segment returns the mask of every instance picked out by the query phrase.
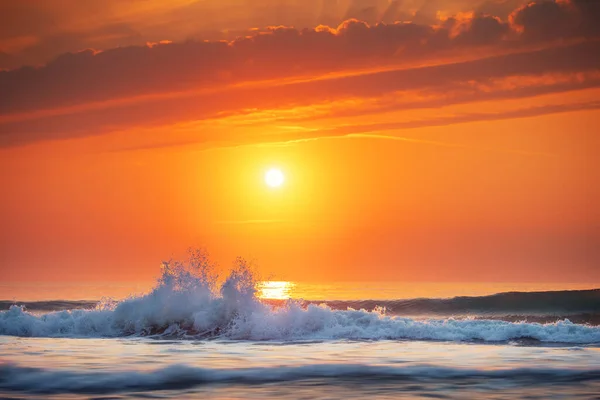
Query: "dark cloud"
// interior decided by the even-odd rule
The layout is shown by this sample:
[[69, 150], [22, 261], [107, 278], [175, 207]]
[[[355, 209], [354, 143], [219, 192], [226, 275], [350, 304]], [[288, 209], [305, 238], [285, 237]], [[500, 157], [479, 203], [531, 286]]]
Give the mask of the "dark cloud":
[[[336, 29], [301, 29], [280, 27], [229, 42], [190, 41], [156, 46], [138, 46], [120, 47], [101, 52], [89, 50], [76, 53], [66, 53], [41, 68], [23, 68], [11, 71], [0, 72], [0, 114], [62, 106], [170, 91], [179, 91], [242, 82], [303, 76], [347, 70], [351, 68], [396, 65], [422, 59], [435, 59], [440, 52], [465, 51], [475, 47], [496, 45], [505, 50], [510, 46], [522, 46], [507, 24], [494, 17], [482, 15], [466, 19], [448, 19], [442, 28], [410, 23], [402, 23], [369, 25], [359, 20], [348, 20]], [[583, 0], [573, 3], [544, 1], [530, 4], [514, 12], [511, 18], [512, 26], [519, 29], [526, 40], [545, 41], [562, 37], [592, 34], [591, 28], [580, 19], [584, 10], [597, 10], [596, 6]], [[113, 26], [96, 32], [96, 35], [133, 35], [125, 26]]]
[[570, 0], [579, 11], [580, 24], [579, 29], [587, 36], [592, 37], [596, 37], [600, 36], [600, 1], [596, 0]]
[[[593, 36], [596, 28], [586, 21], [594, 20], [598, 14], [597, 3], [581, 0], [567, 2], [537, 1], [512, 12], [510, 23], [488, 15], [465, 16], [447, 19], [442, 26], [402, 23], [370, 25], [355, 19], [346, 21], [337, 28], [300, 29], [288, 27], [273, 28], [231, 41], [192, 41], [142, 46], [119, 47], [101, 52], [90, 50], [64, 54], [42, 67], [25, 67], [0, 73], [0, 133], [3, 145], [23, 143], [44, 138], [75, 137], [135, 126], [160, 125], [230, 113], [249, 108], [274, 108], [349, 98], [377, 97], [396, 91], [427, 90], [439, 96], [468, 82], [484, 83], [488, 80], [516, 76], [533, 76], [550, 73], [574, 73], [600, 69], [600, 41], [590, 40], [577, 44], [553, 46], [551, 40], [569, 37], [583, 39]], [[458, 102], [506, 96], [517, 97], [596, 86], [598, 81], [553, 82], [525, 89], [462, 92], [451, 101]], [[455, 53], [479, 55], [479, 60], [316, 80], [310, 80], [319, 75], [347, 72], [359, 68], [401, 67], [419, 61], [432, 61]], [[130, 35], [127, 25], [116, 25], [94, 32], [98, 35]], [[543, 50], [525, 51], [532, 42]], [[493, 56], [496, 52], [507, 53], [514, 49], [520, 50], [513, 54]], [[58, 109], [59, 111], [39, 114], [39, 110]], [[291, 79], [302, 79], [299, 83], [286, 82]]]
[[43, 108], [62, 106], [165, 91], [177, 91], [229, 83], [298, 76], [344, 70], [352, 67], [380, 65], [404, 61], [420, 48], [428, 46], [427, 40], [437, 33], [431, 27], [412, 24], [381, 24], [370, 26], [356, 20], [349, 20], [335, 30], [303, 30], [281, 27], [247, 38], [241, 38], [230, 43], [191, 41], [166, 45], [121, 47], [98, 53], [92, 50], [64, 54], [40, 69], [27, 67], [0, 73], [0, 89], [4, 95], [0, 101], [0, 114]]
[[[498, 16], [505, 22], [508, 7], [512, 6], [511, 11], [528, 0], [285, 0], [222, 0], [218, 2], [179, 0], [164, 2], [140, 0], [129, 0], [124, 4], [118, 0], [23, 0], [0, 2], [0, 50], [9, 53], [13, 56], [9, 63], [0, 63], [0, 68], [14, 68], [24, 65], [39, 65], [47, 62], [61, 53], [79, 51], [89, 48], [104, 50], [118, 46], [138, 45], [165, 40], [178, 42], [189, 39], [233, 39], [231, 32], [246, 32], [251, 28], [263, 28], [269, 26], [293, 26], [299, 29], [316, 27], [320, 24], [335, 26], [350, 18], [355, 18], [369, 23], [407, 21], [422, 24], [438, 24], [440, 15], [448, 16], [473, 11], [477, 14]], [[24, 49], [9, 51], [1, 46], [4, 41], [23, 36], [36, 37], [38, 44]], [[107, 33], [115, 26], [123, 26], [123, 32]], [[93, 33], [104, 30], [108, 32], [103, 35]]]
[[524, 37], [528, 39], [541, 40], [546, 38], [553, 39], [572, 36], [576, 28], [577, 17], [572, 3], [566, 2], [558, 2], [546, 0], [542, 1], [532, 2], [513, 12], [510, 17], [511, 21], [516, 28], [522, 31]]
[[509, 25], [503, 22], [496, 17], [488, 16], [479, 16], [477, 17], [471, 18], [464, 22], [458, 21], [454, 22], [454, 29], [458, 32], [455, 38], [455, 40], [459, 43], [467, 45], [487, 45], [498, 42], [505, 37], [509, 31]]
[[[75, 137], [98, 134], [118, 129], [171, 125], [182, 121], [201, 120], [230, 115], [249, 109], [273, 109], [306, 105], [347, 99], [378, 98], [395, 93], [421, 93], [430, 96], [432, 100], [395, 102], [377, 105], [375, 112], [423, 108], [433, 108], [451, 104], [492, 100], [530, 97], [542, 94], [557, 93], [600, 86], [600, 42], [591, 42], [524, 53], [518, 53], [465, 62], [407, 69], [378, 72], [319, 80], [292, 82], [272, 82], [267, 84], [232, 87], [220, 90], [187, 94], [179, 96], [167, 96], [111, 105], [54, 115], [0, 122], [0, 145], [16, 145], [42, 139]], [[553, 81], [551, 77], [541, 84], [502, 87], [502, 79], [509, 77], [521, 78], [525, 80], [546, 74], [577, 74], [581, 71], [597, 71], [596, 76]], [[374, 111], [358, 109], [346, 115], [367, 114]], [[199, 133], [199, 141], [215, 139]], [[500, 80], [500, 86], [493, 83]]]
[[[0, 2], [0, 50], [9, 53], [13, 56], [10, 62], [0, 63], [0, 68], [14, 68], [24, 65], [36, 65], [48, 62], [60, 53], [78, 51], [91, 47], [103, 50], [117, 46], [136, 45], [162, 40], [182, 41], [190, 38], [212, 39], [226, 32], [247, 31], [251, 28], [261, 28], [281, 25], [308, 28], [322, 24], [337, 26], [347, 18], [356, 18], [372, 23], [379, 22], [388, 6], [388, 0], [306, 0], [302, 1], [288, 0], [224, 0], [217, 2], [178, 0], [166, 2], [149, 2], [145, 0], [130, 0], [125, 4], [118, 0], [20, 0]], [[9, 51], [1, 45], [7, 41], [24, 36], [36, 37], [39, 42], [36, 46]], [[119, 42], [115, 43], [115, 35], [96, 35], [92, 31], [107, 30], [116, 25], [122, 25], [134, 32], [143, 32], [142, 34], [126, 36], [122, 34]], [[404, 13], [398, 12], [390, 22], [396, 21]]]
[[508, 20], [509, 15], [516, 9], [526, 4], [530, 3], [531, 0], [487, 0], [482, 3], [474, 9], [476, 15], [488, 15], [495, 16], [499, 18], [504, 21]]
[[9, 54], [4, 52], [0, 51], [0, 70], [4, 68], [5, 69], [9, 67], [11, 65], [14, 58]]
[[510, 20], [516, 29], [522, 32], [524, 39], [533, 40], [539, 40], [560, 39], [578, 37], [598, 37], [600, 33], [600, 2], [596, 0], [539, 0], [530, 3], [514, 11], [510, 16]]

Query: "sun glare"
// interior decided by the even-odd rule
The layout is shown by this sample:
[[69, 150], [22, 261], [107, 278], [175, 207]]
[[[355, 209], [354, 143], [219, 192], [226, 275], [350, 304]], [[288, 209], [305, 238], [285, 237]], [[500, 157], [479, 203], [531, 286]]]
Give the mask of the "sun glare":
[[274, 169], [269, 169], [265, 174], [265, 183], [269, 186], [275, 188], [275, 187], [279, 187], [283, 184], [285, 179], [284, 175], [281, 170], [273, 168]]
[[258, 293], [258, 297], [264, 299], [286, 300], [290, 298], [295, 285], [293, 282], [283, 281], [264, 281], [257, 284]]

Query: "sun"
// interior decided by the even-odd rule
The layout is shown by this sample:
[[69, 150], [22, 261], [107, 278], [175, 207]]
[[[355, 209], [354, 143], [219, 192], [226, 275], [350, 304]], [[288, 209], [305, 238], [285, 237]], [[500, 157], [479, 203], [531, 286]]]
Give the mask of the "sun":
[[269, 187], [273, 187], [274, 188], [279, 187], [284, 183], [285, 179], [285, 177], [282, 171], [278, 169], [274, 168], [268, 170], [265, 174], [264, 178], [265, 182]]

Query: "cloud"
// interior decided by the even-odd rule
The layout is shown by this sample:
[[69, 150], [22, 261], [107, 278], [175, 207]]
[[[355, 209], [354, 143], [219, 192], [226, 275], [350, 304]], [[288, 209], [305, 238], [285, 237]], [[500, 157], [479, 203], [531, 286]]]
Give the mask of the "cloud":
[[[381, 122], [365, 124], [344, 124], [313, 129], [294, 129], [282, 130], [275, 135], [268, 133], [263, 129], [244, 136], [234, 135], [227, 137], [214, 137], [209, 140], [195, 135], [188, 135], [184, 137], [162, 138], [156, 142], [149, 141], [143, 144], [126, 145], [109, 151], [134, 151], [195, 145], [202, 150], [220, 149], [244, 146], [281, 147], [324, 139], [368, 139], [389, 140], [418, 145], [472, 150], [479, 152], [504, 153], [524, 156], [547, 157], [557, 157], [552, 153], [520, 149], [516, 147], [480, 146], [464, 143], [460, 141], [448, 141], [432, 140], [410, 131], [420, 128], [446, 126], [475, 122], [488, 122], [541, 116], [549, 114], [596, 110], [600, 110], [600, 102], [595, 100], [570, 103], [550, 104], [501, 111], [479, 112], [460, 112], [449, 115], [434, 116], [424, 119], [409, 119], [398, 122]], [[230, 132], [235, 132], [235, 126], [231, 126], [226, 129]], [[204, 130], [203, 126], [198, 126], [191, 129]], [[437, 113], [448, 114], [447, 110]]]
[[569, 37], [576, 28], [576, 19], [575, 10], [572, 3], [568, 2], [540, 1], [532, 2], [516, 10], [511, 14], [510, 19], [513, 26], [518, 30], [522, 32], [524, 37], [529, 39], [538, 40], [548, 38], [554, 39], [564, 37]]
[[[449, 18], [442, 27], [403, 23], [369, 25], [359, 20], [348, 20], [335, 29], [324, 27], [300, 30], [295, 28], [277, 27], [229, 42], [190, 41], [153, 46], [133, 46], [116, 48], [101, 52], [90, 50], [64, 54], [41, 68], [28, 67], [0, 73], [0, 87], [4, 95], [0, 101], [0, 114], [68, 105], [168, 91], [176, 91], [251, 81], [311, 75], [357, 68], [387, 65], [408, 64], [412, 62], [431, 60], [450, 54], [463, 54], [479, 47], [489, 46], [506, 51], [507, 47], [519, 45], [519, 41], [511, 36], [508, 24], [490, 16], [476, 16], [466, 19]], [[524, 37], [543, 41], [556, 38], [557, 33], [547, 27], [561, 18], [562, 8], [575, 8], [574, 4], [550, 3], [545, 2], [531, 4], [512, 13], [512, 26], [519, 29]], [[581, 35], [589, 33], [582, 24], [579, 31]], [[503, 43], [498, 43], [504, 38], [509, 38]]]
[[475, 14], [480, 15], [492, 15], [497, 17], [504, 21], [508, 20], [509, 15], [516, 9], [522, 6], [531, 2], [531, 0], [486, 0], [474, 8]]
[[[328, 131], [321, 131], [318, 135], [329, 136], [344, 136], [368, 133], [401, 130], [435, 126], [444, 126], [469, 122], [492, 121], [506, 119], [524, 118], [541, 115], [576, 111], [600, 109], [600, 101], [593, 101], [584, 103], [537, 106], [515, 110], [496, 112], [478, 112], [466, 113], [459, 115], [443, 116], [435, 118], [429, 118], [425, 120], [411, 120], [403, 122], [379, 123], [374, 124], [346, 126], [333, 128]], [[451, 144], [430, 142], [411, 139], [400, 139], [419, 143], [443, 145], [444, 146], [452, 146]]]
[[[252, 28], [271, 26], [293, 26], [299, 29], [310, 28], [323, 24], [335, 27], [347, 19], [354, 18], [373, 24], [380, 22], [412, 21], [416, 10], [426, 7], [430, 0], [305, 0], [224, 0], [217, 2], [178, 0], [165, 1], [130, 0], [125, 4], [118, 0], [57, 0], [50, 2], [44, 0], [0, 1], [0, 42], [28, 35], [36, 37], [39, 42], [36, 46], [11, 52], [12, 59], [0, 60], [0, 68], [14, 68], [24, 65], [37, 65], [48, 62], [61, 53], [78, 51], [88, 48], [104, 50], [119, 46], [137, 45], [164, 40], [178, 42], [190, 39], [202, 40], [233, 39], [238, 35], [244, 35]], [[458, 12], [471, 10], [482, 0], [439, 0], [435, 5], [449, 15]], [[120, 33], [97, 34], [103, 31], [110, 31], [119, 26]], [[426, 23], [436, 23], [434, 10], [434, 18]]]
[[0, 51], [0, 71], [3, 67], [6, 68], [7, 68], [7, 66], [11, 65], [13, 58], [11, 55], [2, 51]]
[[454, 38], [457, 42], [466, 45], [475, 46], [479, 45], [483, 46], [499, 42], [509, 33], [509, 28], [508, 24], [502, 22], [499, 18], [491, 16], [480, 16], [482, 17], [469, 18], [464, 21], [452, 19], [452, 27]]
[[[159, 126], [245, 112], [249, 109], [272, 109], [355, 99], [374, 99], [393, 95], [416, 94], [416, 100], [385, 105], [399, 109], [440, 106], [447, 104], [495, 99], [525, 97], [598, 86], [599, 81], [594, 73], [600, 67], [600, 44], [588, 20], [595, 18], [598, 7], [591, 2], [572, 0], [556, 2], [534, 2], [513, 11], [509, 22], [487, 15], [463, 14], [448, 18], [434, 26], [411, 23], [369, 24], [355, 19], [347, 20], [336, 28], [322, 26], [312, 29], [274, 27], [231, 41], [154, 42], [150, 45], [121, 47], [99, 52], [92, 50], [64, 54], [40, 68], [25, 67], [0, 73], [0, 146], [15, 145], [43, 139], [79, 137], [135, 127]], [[564, 20], [559, 33], [549, 30], [548, 24]], [[534, 76], [545, 76], [544, 80], [531, 84]], [[512, 86], [502, 87], [497, 83], [510, 81]], [[578, 40], [553, 42], [557, 38]], [[351, 112], [371, 112], [364, 109]]]
[[[379, 71], [319, 79], [231, 87], [227, 90], [169, 93], [160, 96], [87, 105], [66, 109], [32, 118], [27, 114], [0, 118], [0, 145], [15, 145], [43, 139], [53, 139], [86, 136], [122, 129], [170, 125], [186, 121], [208, 120], [251, 110], [282, 109], [304, 105], [313, 107], [319, 104], [350, 100], [358, 106], [335, 111], [327, 110], [327, 115], [350, 116], [397, 110], [441, 107], [445, 105], [513, 98], [521, 98], [600, 86], [600, 71], [594, 68], [600, 64], [600, 43], [591, 42], [566, 47], [552, 48], [533, 52], [512, 54], [465, 62], [387, 71]], [[375, 102], [372, 106], [364, 105], [367, 98]], [[312, 114], [307, 117], [314, 120], [320, 116]], [[204, 133], [205, 141], [211, 138]]]
[[510, 21], [514, 28], [522, 33], [523, 38], [527, 40], [535, 40], [560, 39], [576, 37], [597, 37], [600, 33], [600, 3], [595, 0], [558, 0], [554, 1], [544, 0], [538, 0], [525, 5], [515, 10], [510, 16]]

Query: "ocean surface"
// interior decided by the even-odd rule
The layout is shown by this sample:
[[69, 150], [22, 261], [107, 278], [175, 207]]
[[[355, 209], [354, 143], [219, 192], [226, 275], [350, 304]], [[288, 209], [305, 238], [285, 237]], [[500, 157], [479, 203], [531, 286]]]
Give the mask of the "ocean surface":
[[[348, 292], [351, 285], [321, 288], [318, 296], [300, 298], [294, 295], [294, 284], [287, 282], [257, 282], [242, 262], [225, 280], [218, 280], [207, 267], [199, 266], [166, 265], [158, 282], [144, 294], [114, 299], [54, 298], [11, 296], [0, 303], [0, 398], [112, 399], [133, 398], [284, 398], [295, 399], [382, 398], [600, 399], [600, 291], [590, 286], [579, 290], [525, 291], [466, 296], [457, 288], [456, 296], [432, 297], [411, 297], [389, 283], [365, 283]], [[369, 292], [368, 287], [380, 288]]]

